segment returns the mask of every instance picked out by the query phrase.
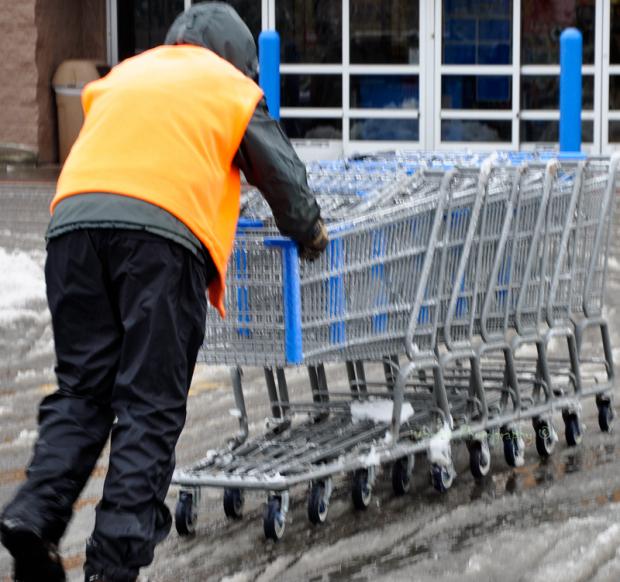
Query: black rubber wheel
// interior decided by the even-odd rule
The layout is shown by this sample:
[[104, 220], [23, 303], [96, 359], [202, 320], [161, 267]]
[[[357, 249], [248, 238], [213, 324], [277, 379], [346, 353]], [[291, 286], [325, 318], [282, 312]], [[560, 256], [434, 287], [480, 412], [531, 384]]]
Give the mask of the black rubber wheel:
[[325, 498], [325, 486], [323, 482], [318, 482], [312, 484], [308, 498], [308, 504], [307, 508], [309, 521], [316, 525], [324, 523], [327, 517], [328, 511], [328, 504]]
[[190, 536], [195, 534], [195, 529], [197, 518], [197, 514], [193, 498], [193, 494], [185, 491], [180, 491], [175, 510], [175, 526], [177, 533], [181, 536]]
[[470, 458], [470, 470], [474, 478], [478, 480], [487, 476], [490, 470], [491, 460], [488, 450], [484, 451], [481, 443], [477, 441], [471, 444], [469, 448]]
[[276, 542], [280, 540], [283, 537], [285, 529], [285, 517], [281, 510], [281, 500], [277, 497], [270, 497], [265, 508], [263, 521], [264, 533], [265, 537]]
[[580, 444], [582, 440], [582, 427], [578, 415], [572, 413], [570, 414], [563, 415], [565, 426], [565, 437], [568, 447], [574, 447]]
[[354, 507], [358, 510], [365, 510], [369, 506], [372, 495], [372, 489], [370, 485], [368, 471], [364, 469], [359, 469], [353, 474], [352, 491], [352, 496]]
[[398, 496], [402, 496], [409, 492], [411, 484], [411, 474], [408, 459], [406, 458], [401, 458], [395, 461], [392, 467], [392, 485], [394, 493]]
[[614, 412], [610, 402], [601, 402], [597, 403], [598, 409], [598, 421], [601, 432], [611, 433], [613, 428]]
[[541, 458], [545, 459], [551, 456], [555, 447], [555, 440], [553, 439], [552, 428], [547, 421], [542, 420], [534, 423], [536, 448], [538, 453]]
[[453, 482], [453, 476], [449, 468], [442, 465], [432, 464], [431, 467], [431, 478], [433, 487], [440, 493], [447, 493]]
[[503, 439], [504, 455], [507, 464], [511, 467], [517, 467], [523, 463], [524, 452], [521, 447], [517, 433], [513, 430], [502, 430]]
[[228, 518], [235, 519], [242, 519], [244, 500], [242, 490], [235, 488], [228, 488], [224, 490], [223, 499], [223, 505], [225, 514]]

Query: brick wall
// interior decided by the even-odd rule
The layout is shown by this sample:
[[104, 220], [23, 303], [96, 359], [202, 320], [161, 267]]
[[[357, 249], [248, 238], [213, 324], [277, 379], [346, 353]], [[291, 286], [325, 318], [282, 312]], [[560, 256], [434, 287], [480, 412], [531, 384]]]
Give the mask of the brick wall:
[[0, 15], [0, 101], [0, 142], [12, 142], [26, 145], [38, 151], [39, 162], [57, 161], [57, 134], [55, 104], [51, 83], [54, 72], [63, 60], [75, 58], [90, 58], [106, 61], [106, 23], [105, 0], [3, 0]]
[[38, 73], [35, 59], [37, 34], [35, 22], [35, 9], [37, 0], [25, 0], [11, 1], [7, 0], [2, 2], [2, 11], [0, 15], [0, 85], [0, 142], [9, 142], [23, 144], [37, 150], [38, 144], [38, 129], [39, 115], [37, 99], [37, 89]]

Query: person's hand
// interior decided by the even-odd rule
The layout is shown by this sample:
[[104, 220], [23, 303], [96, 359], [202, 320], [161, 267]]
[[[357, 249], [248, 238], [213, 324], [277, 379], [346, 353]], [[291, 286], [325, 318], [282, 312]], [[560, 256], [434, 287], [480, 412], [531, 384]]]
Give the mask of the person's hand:
[[316, 222], [313, 228], [310, 241], [304, 243], [300, 243], [300, 258], [304, 260], [311, 261], [316, 260], [325, 249], [329, 241], [327, 230], [323, 221], [319, 218]]

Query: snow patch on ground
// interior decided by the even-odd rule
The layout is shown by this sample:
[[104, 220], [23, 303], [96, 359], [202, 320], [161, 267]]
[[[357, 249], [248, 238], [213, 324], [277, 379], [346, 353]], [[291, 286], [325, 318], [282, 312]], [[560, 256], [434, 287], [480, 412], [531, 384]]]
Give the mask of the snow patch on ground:
[[35, 379], [41, 374], [36, 370], [30, 369], [28, 370], [19, 370], [14, 381], [18, 383], [30, 381]]
[[[382, 423], [387, 424], [391, 422], [393, 411], [393, 401], [385, 399], [371, 399], [367, 401], [355, 401], [350, 404], [351, 414], [354, 422], [359, 422], [365, 420], [370, 420], [376, 423]], [[400, 421], [403, 423], [413, 416], [414, 412], [412, 405], [408, 402], [404, 402], [401, 409]]]
[[428, 448], [428, 455], [430, 463], [438, 464], [442, 466], [447, 466], [451, 465], [451, 438], [452, 432], [450, 427], [446, 422], [442, 427], [430, 440]]
[[45, 301], [46, 295], [43, 269], [40, 263], [30, 254], [19, 251], [8, 252], [0, 247], [0, 272], [2, 276], [0, 280], [0, 323], [5, 324], [9, 323], [32, 311], [26, 308], [34, 301]]

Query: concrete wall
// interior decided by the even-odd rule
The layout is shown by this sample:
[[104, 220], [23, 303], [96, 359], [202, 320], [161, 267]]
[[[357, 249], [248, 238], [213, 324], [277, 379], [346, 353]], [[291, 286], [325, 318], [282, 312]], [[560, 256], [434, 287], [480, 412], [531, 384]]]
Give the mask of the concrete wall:
[[106, 0], [0, 0], [0, 104], [0, 143], [11, 142], [27, 145], [38, 151], [39, 162], [52, 162], [57, 160], [57, 134], [55, 104], [51, 83], [54, 72], [63, 60], [77, 58], [89, 58], [106, 61]]
[[38, 72], [36, 64], [36, 51], [37, 33], [35, 21], [35, 11], [37, 0], [0, 0], [0, 79], [0, 142], [11, 142], [26, 145], [34, 149], [38, 149], [38, 128], [39, 116], [37, 96]]

